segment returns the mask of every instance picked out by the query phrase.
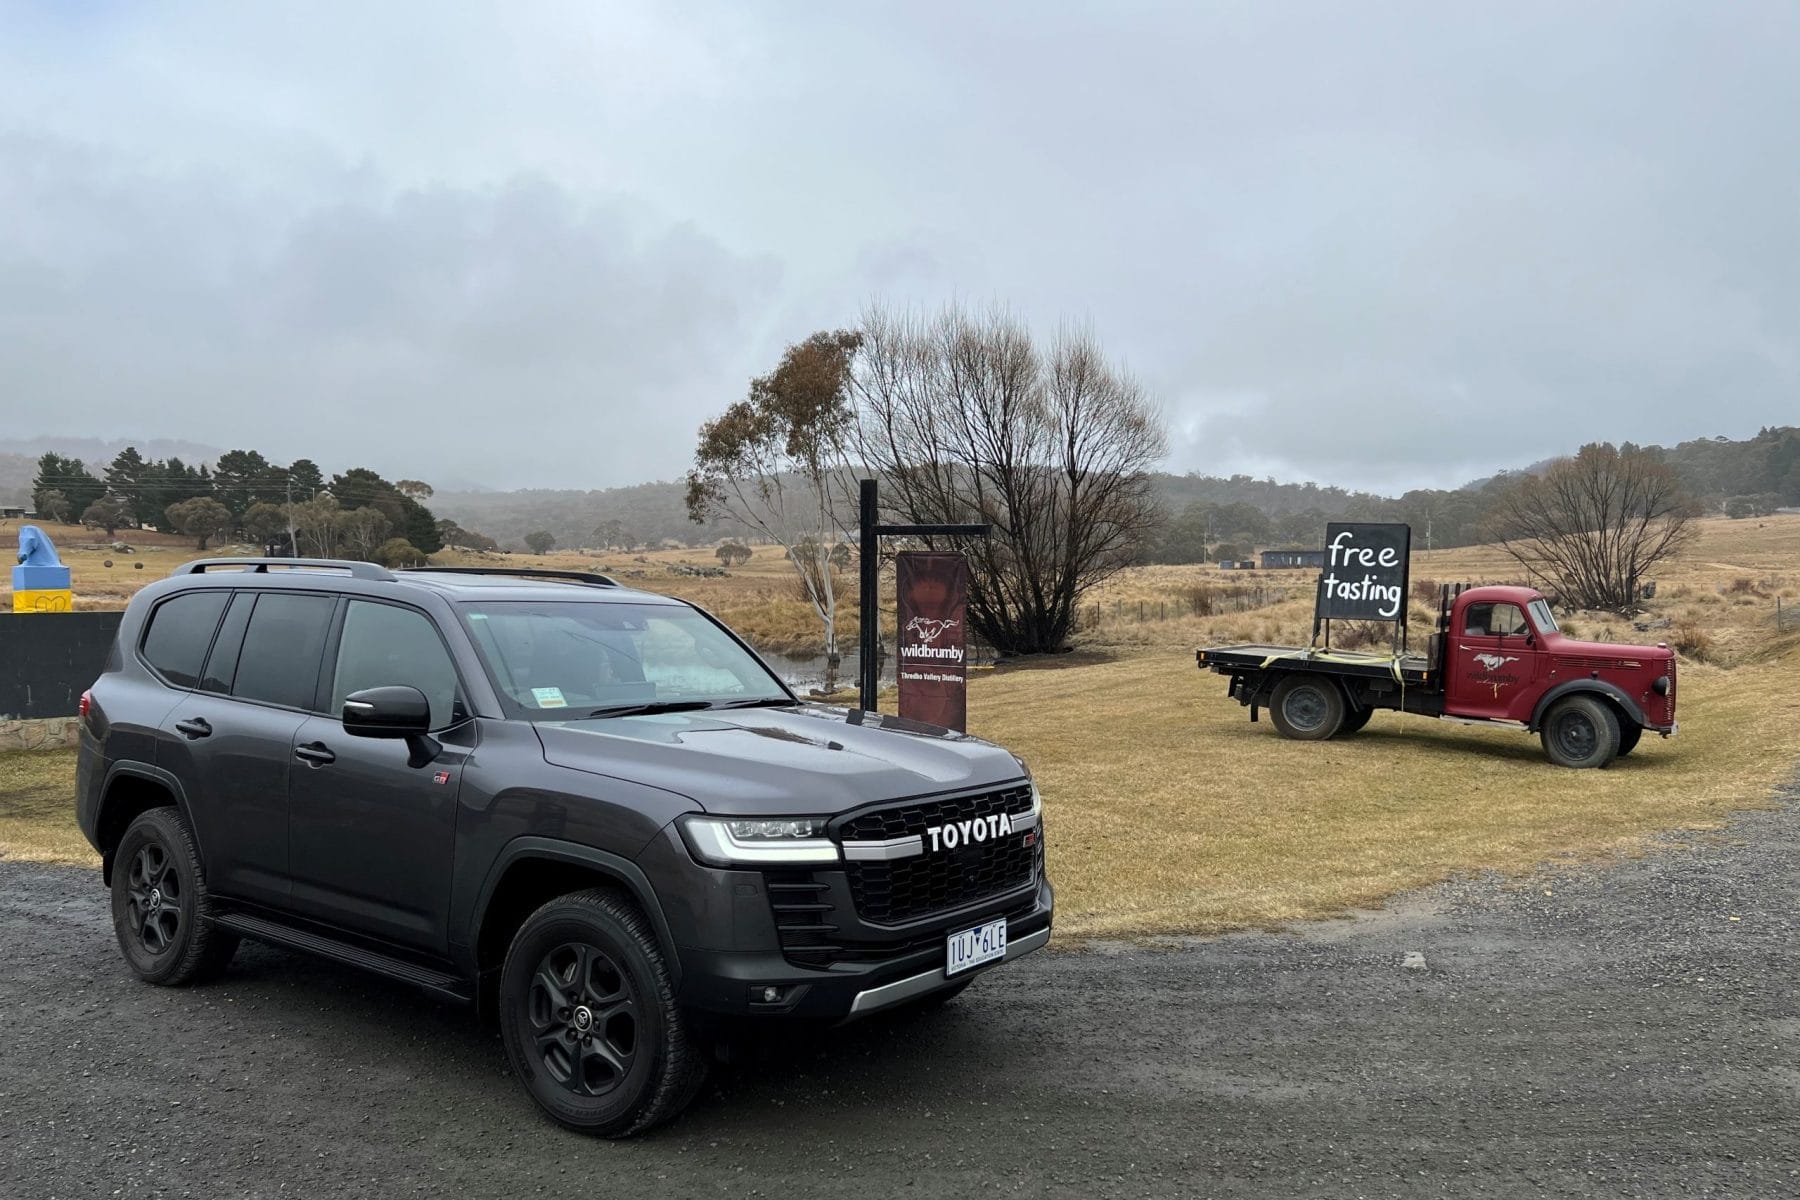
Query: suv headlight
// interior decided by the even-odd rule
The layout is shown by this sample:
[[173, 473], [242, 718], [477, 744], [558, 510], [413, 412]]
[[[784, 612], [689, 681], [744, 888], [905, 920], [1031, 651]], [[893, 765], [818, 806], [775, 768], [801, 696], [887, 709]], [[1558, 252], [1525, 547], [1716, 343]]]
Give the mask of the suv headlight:
[[840, 861], [839, 847], [825, 836], [826, 819], [810, 817], [747, 818], [689, 815], [681, 818], [678, 825], [691, 852], [700, 861], [720, 867], [833, 865]]

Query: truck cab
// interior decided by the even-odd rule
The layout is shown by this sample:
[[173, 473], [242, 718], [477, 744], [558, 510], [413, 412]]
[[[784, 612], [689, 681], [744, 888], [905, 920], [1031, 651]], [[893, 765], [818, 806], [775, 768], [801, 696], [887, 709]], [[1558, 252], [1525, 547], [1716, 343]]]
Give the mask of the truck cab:
[[1484, 586], [1461, 590], [1450, 605], [1446, 629], [1437, 635], [1434, 659], [1444, 686], [1444, 716], [1520, 723], [1534, 730], [1542, 727], [1552, 708], [1569, 695], [1590, 695], [1612, 709], [1623, 739], [1634, 744], [1644, 728], [1667, 735], [1674, 732], [1675, 656], [1666, 645], [1651, 647], [1578, 641], [1561, 633], [1546, 597], [1534, 589], [1516, 586]]

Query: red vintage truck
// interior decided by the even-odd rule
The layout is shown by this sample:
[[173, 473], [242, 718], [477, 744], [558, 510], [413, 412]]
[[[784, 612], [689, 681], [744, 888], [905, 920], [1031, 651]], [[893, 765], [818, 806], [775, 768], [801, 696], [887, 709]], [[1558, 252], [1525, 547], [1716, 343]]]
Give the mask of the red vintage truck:
[[1497, 725], [1540, 734], [1548, 758], [1563, 767], [1600, 768], [1633, 750], [1646, 730], [1668, 737], [1676, 733], [1676, 658], [1665, 643], [1652, 647], [1578, 641], [1560, 632], [1545, 596], [1533, 589], [1511, 585], [1442, 590], [1437, 628], [1424, 655], [1382, 655], [1266, 645], [1221, 646], [1197, 650], [1198, 665], [1230, 678], [1228, 694], [1250, 709], [1253, 723], [1265, 707], [1281, 735], [1300, 740], [1321, 740], [1360, 731], [1375, 710], [1386, 709], [1472, 724]]

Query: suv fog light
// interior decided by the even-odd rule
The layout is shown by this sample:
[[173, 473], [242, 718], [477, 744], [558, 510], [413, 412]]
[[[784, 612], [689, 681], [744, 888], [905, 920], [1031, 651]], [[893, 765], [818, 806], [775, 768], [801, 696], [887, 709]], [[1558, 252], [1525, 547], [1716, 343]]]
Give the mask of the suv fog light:
[[779, 1004], [787, 997], [789, 988], [778, 985], [752, 985], [749, 989], [749, 999], [752, 1004], [771, 1005]]

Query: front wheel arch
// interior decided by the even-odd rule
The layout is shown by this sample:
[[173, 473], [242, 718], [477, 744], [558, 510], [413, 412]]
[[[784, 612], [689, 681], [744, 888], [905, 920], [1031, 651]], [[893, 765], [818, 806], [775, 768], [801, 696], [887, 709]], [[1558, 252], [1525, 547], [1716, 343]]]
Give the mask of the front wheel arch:
[[514, 933], [537, 908], [558, 896], [593, 888], [611, 889], [627, 896], [648, 918], [677, 986], [681, 983], [682, 963], [663, 909], [645, 873], [628, 859], [581, 844], [534, 836], [522, 836], [508, 843], [489, 870], [475, 907], [469, 938], [481, 987], [483, 1012], [488, 1011], [494, 985]]

